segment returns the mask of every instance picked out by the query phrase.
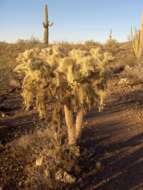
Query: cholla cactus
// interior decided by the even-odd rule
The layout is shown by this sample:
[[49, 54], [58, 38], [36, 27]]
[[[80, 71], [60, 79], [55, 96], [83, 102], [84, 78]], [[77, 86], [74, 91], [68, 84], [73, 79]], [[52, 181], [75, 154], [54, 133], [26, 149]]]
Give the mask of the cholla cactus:
[[[24, 99], [24, 103], [26, 108], [35, 107], [39, 114], [40, 118], [46, 118], [48, 114], [47, 110], [49, 103], [52, 107], [52, 120], [61, 126], [62, 124], [61, 113], [62, 115], [62, 107], [64, 106], [65, 119], [67, 127], [69, 144], [75, 144], [80, 135], [82, 126], [83, 118], [84, 114], [90, 110], [94, 106], [98, 106], [100, 112], [103, 107], [103, 101], [105, 94], [106, 84], [107, 80], [106, 69], [106, 64], [114, 58], [111, 55], [98, 49], [92, 49], [89, 51], [76, 50], [74, 49], [69, 52], [65, 52], [60, 48], [55, 46], [50, 48], [28, 50], [24, 53], [20, 54], [17, 60], [21, 64], [16, 67], [15, 71], [24, 74], [23, 86], [23, 90], [22, 95]], [[73, 113], [77, 113], [76, 119], [75, 123], [73, 117]]]
[[140, 59], [141, 55], [142, 57], [143, 49], [143, 17], [142, 17], [140, 30], [139, 31], [135, 28], [132, 27], [131, 30], [131, 41], [132, 47], [134, 54], [137, 59]]

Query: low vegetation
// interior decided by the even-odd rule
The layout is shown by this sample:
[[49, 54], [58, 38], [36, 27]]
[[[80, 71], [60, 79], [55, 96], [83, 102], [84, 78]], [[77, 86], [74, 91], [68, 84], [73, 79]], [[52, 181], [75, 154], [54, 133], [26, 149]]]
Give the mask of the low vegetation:
[[[101, 112], [104, 107], [104, 100], [109, 87], [107, 82], [116, 79], [119, 86], [135, 85], [143, 82], [141, 73], [142, 69], [141, 58], [137, 60], [130, 43], [119, 43], [111, 39], [105, 45], [91, 42], [86, 44], [72, 44], [66, 43], [52, 44], [48, 46], [42, 44], [38, 42], [34, 43], [30, 41], [22, 42], [21, 41], [16, 44], [10, 44], [2, 43], [0, 47], [1, 71], [1, 92], [4, 93], [3, 89], [13, 88], [20, 92], [23, 99], [23, 103], [26, 113], [33, 110], [39, 115], [40, 120], [35, 125], [35, 131], [31, 134], [26, 134], [15, 140], [4, 149], [2, 145], [0, 148], [4, 152], [0, 159], [0, 175], [1, 173], [0, 184], [4, 187], [11, 186], [18, 189], [36, 189], [40, 188], [59, 189], [70, 187], [78, 181], [84, 169], [83, 164], [90, 154], [84, 145], [82, 132], [86, 125], [85, 116], [93, 110]], [[96, 164], [94, 166], [97, 174], [103, 167], [101, 162], [95, 159]], [[1, 119], [7, 117], [1, 113]]]

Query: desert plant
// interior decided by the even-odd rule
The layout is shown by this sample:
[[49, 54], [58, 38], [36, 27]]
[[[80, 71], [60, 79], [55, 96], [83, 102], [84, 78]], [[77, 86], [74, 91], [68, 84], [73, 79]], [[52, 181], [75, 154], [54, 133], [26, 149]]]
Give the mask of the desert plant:
[[101, 47], [102, 45], [100, 43], [93, 40], [88, 40], [84, 42], [85, 46], [94, 47]]
[[130, 84], [134, 85], [138, 84], [142, 84], [143, 82], [143, 68], [142, 64], [137, 64], [133, 66], [131, 66], [127, 65], [125, 68], [124, 73], [123, 71], [123, 76], [128, 80]]
[[119, 44], [116, 39], [114, 39], [112, 34], [112, 30], [110, 30], [109, 35], [104, 47], [106, 47], [104, 48], [113, 54], [116, 54], [119, 50]]
[[143, 16], [141, 22], [140, 30], [136, 30], [138, 29], [132, 27], [131, 30], [131, 36], [130, 36], [132, 48], [135, 56], [137, 59], [140, 59], [142, 55], [143, 51]]
[[41, 43], [39, 39], [33, 36], [31, 36], [30, 39], [18, 39], [16, 43], [20, 45], [31, 44], [31, 45], [40, 44]]
[[[65, 120], [67, 128], [68, 136], [68, 140], [69, 144], [75, 144], [80, 136], [83, 123], [83, 118], [86, 112], [87, 112], [94, 106], [98, 106], [99, 112], [103, 107], [103, 100], [105, 95], [106, 83], [107, 81], [106, 64], [114, 58], [108, 53], [103, 51], [99, 48], [93, 48], [87, 52], [80, 50], [76, 49], [69, 52], [65, 52], [62, 48], [55, 46], [54, 47], [42, 49], [35, 49], [29, 50], [19, 55], [18, 60], [21, 64], [16, 67], [15, 71], [22, 73], [25, 75], [23, 82], [23, 90], [22, 95], [24, 99], [24, 104], [27, 110], [32, 107], [35, 107], [39, 114], [40, 118], [47, 118], [49, 104], [51, 109], [52, 117], [52, 121], [59, 126], [63, 126], [63, 112], [65, 116]], [[76, 114], [76, 118], [74, 121], [74, 114]]]
[[53, 26], [53, 23], [50, 23], [48, 19], [48, 7], [49, 6], [45, 5], [44, 12], [44, 20], [43, 24], [44, 30], [44, 42], [45, 44], [49, 44], [49, 27]]

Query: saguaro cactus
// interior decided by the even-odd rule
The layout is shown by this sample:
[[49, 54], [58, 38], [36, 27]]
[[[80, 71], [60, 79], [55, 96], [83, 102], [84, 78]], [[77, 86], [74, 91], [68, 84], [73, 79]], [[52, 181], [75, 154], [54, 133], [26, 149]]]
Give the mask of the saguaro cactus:
[[109, 40], [112, 40], [112, 28], [109, 33]]
[[45, 44], [49, 44], [49, 27], [53, 26], [53, 25], [52, 21], [51, 24], [48, 19], [48, 8], [47, 3], [44, 8], [44, 20], [43, 24], [44, 30], [44, 42]]
[[143, 54], [143, 17], [142, 15], [141, 22], [140, 30], [136, 30], [138, 29], [132, 27], [131, 30], [131, 41], [132, 47], [134, 54], [138, 60], [139, 59], [140, 59]]

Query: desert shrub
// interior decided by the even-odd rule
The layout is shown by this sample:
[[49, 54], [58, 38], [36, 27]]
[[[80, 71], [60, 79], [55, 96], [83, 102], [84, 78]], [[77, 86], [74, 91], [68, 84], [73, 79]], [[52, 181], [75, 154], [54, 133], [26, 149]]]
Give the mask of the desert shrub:
[[119, 44], [116, 40], [111, 38], [112, 39], [108, 39], [104, 46], [104, 47], [106, 50], [107, 51], [111, 52], [115, 57], [116, 53], [118, 53], [120, 45]]
[[105, 50], [109, 51], [110, 52], [114, 55], [116, 55], [118, 53], [119, 49], [119, 44], [116, 39], [115, 40], [112, 36], [112, 30], [110, 30], [109, 36], [105, 44], [104, 45]]
[[[27, 110], [32, 107], [37, 110], [41, 118], [46, 118], [50, 114], [47, 110], [49, 105], [51, 106], [52, 120], [60, 126], [62, 125], [63, 111], [65, 115], [65, 120], [67, 127], [69, 144], [75, 144], [77, 140], [80, 136], [83, 120], [83, 116], [94, 106], [98, 107], [100, 111], [103, 107], [103, 102], [105, 94], [106, 84], [107, 80], [106, 65], [114, 58], [108, 53], [103, 51], [99, 48], [93, 48], [86, 52], [78, 49], [74, 49], [69, 52], [59, 46], [55, 46], [51, 47], [42, 49], [38, 48], [25, 51], [24, 53], [20, 54], [17, 60], [21, 64], [16, 67], [15, 71], [19, 72], [24, 74], [23, 86], [23, 90], [22, 95], [24, 99], [24, 105]], [[73, 113], [77, 114], [76, 115], [76, 120], [74, 124], [74, 120]]]
[[85, 41], [84, 45], [85, 43], [85, 46], [94, 47], [102, 47], [102, 45], [98, 42], [96, 42], [92, 40], [87, 40], [89, 41]]
[[134, 55], [129, 52], [128, 55], [126, 55], [123, 59], [124, 66], [125, 65], [131, 66], [131, 67], [136, 65], [137, 63], [137, 61]]
[[2, 56], [4, 57], [0, 56], [0, 92], [4, 92], [5, 90], [9, 90], [9, 83], [11, 80], [13, 76], [13, 74], [12, 70], [13, 70], [8, 61], [9, 61], [6, 57]]
[[129, 83], [132, 84], [139, 84], [143, 83], [143, 68], [142, 64], [137, 64], [133, 66], [126, 66], [124, 71], [123, 76], [127, 78]]
[[123, 51], [124, 52], [119, 52], [118, 54], [112, 63], [108, 65], [108, 69], [110, 70], [112, 74], [111, 74], [114, 78], [114, 74], [116, 75], [121, 74], [123, 73], [126, 67], [127, 66], [132, 67], [136, 65], [137, 63], [137, 61], [134, 55], [128, 51], [128, 53]]
[[22, 44], [20, 45], [27, 44], [32, 44], [30, 45], [40, 44], [41, 43], [39, 39], [32, 36], [31, 37], [31, 38], [26, 40], [24, 39], [19, 39], [17, 40], [17, 44]]

